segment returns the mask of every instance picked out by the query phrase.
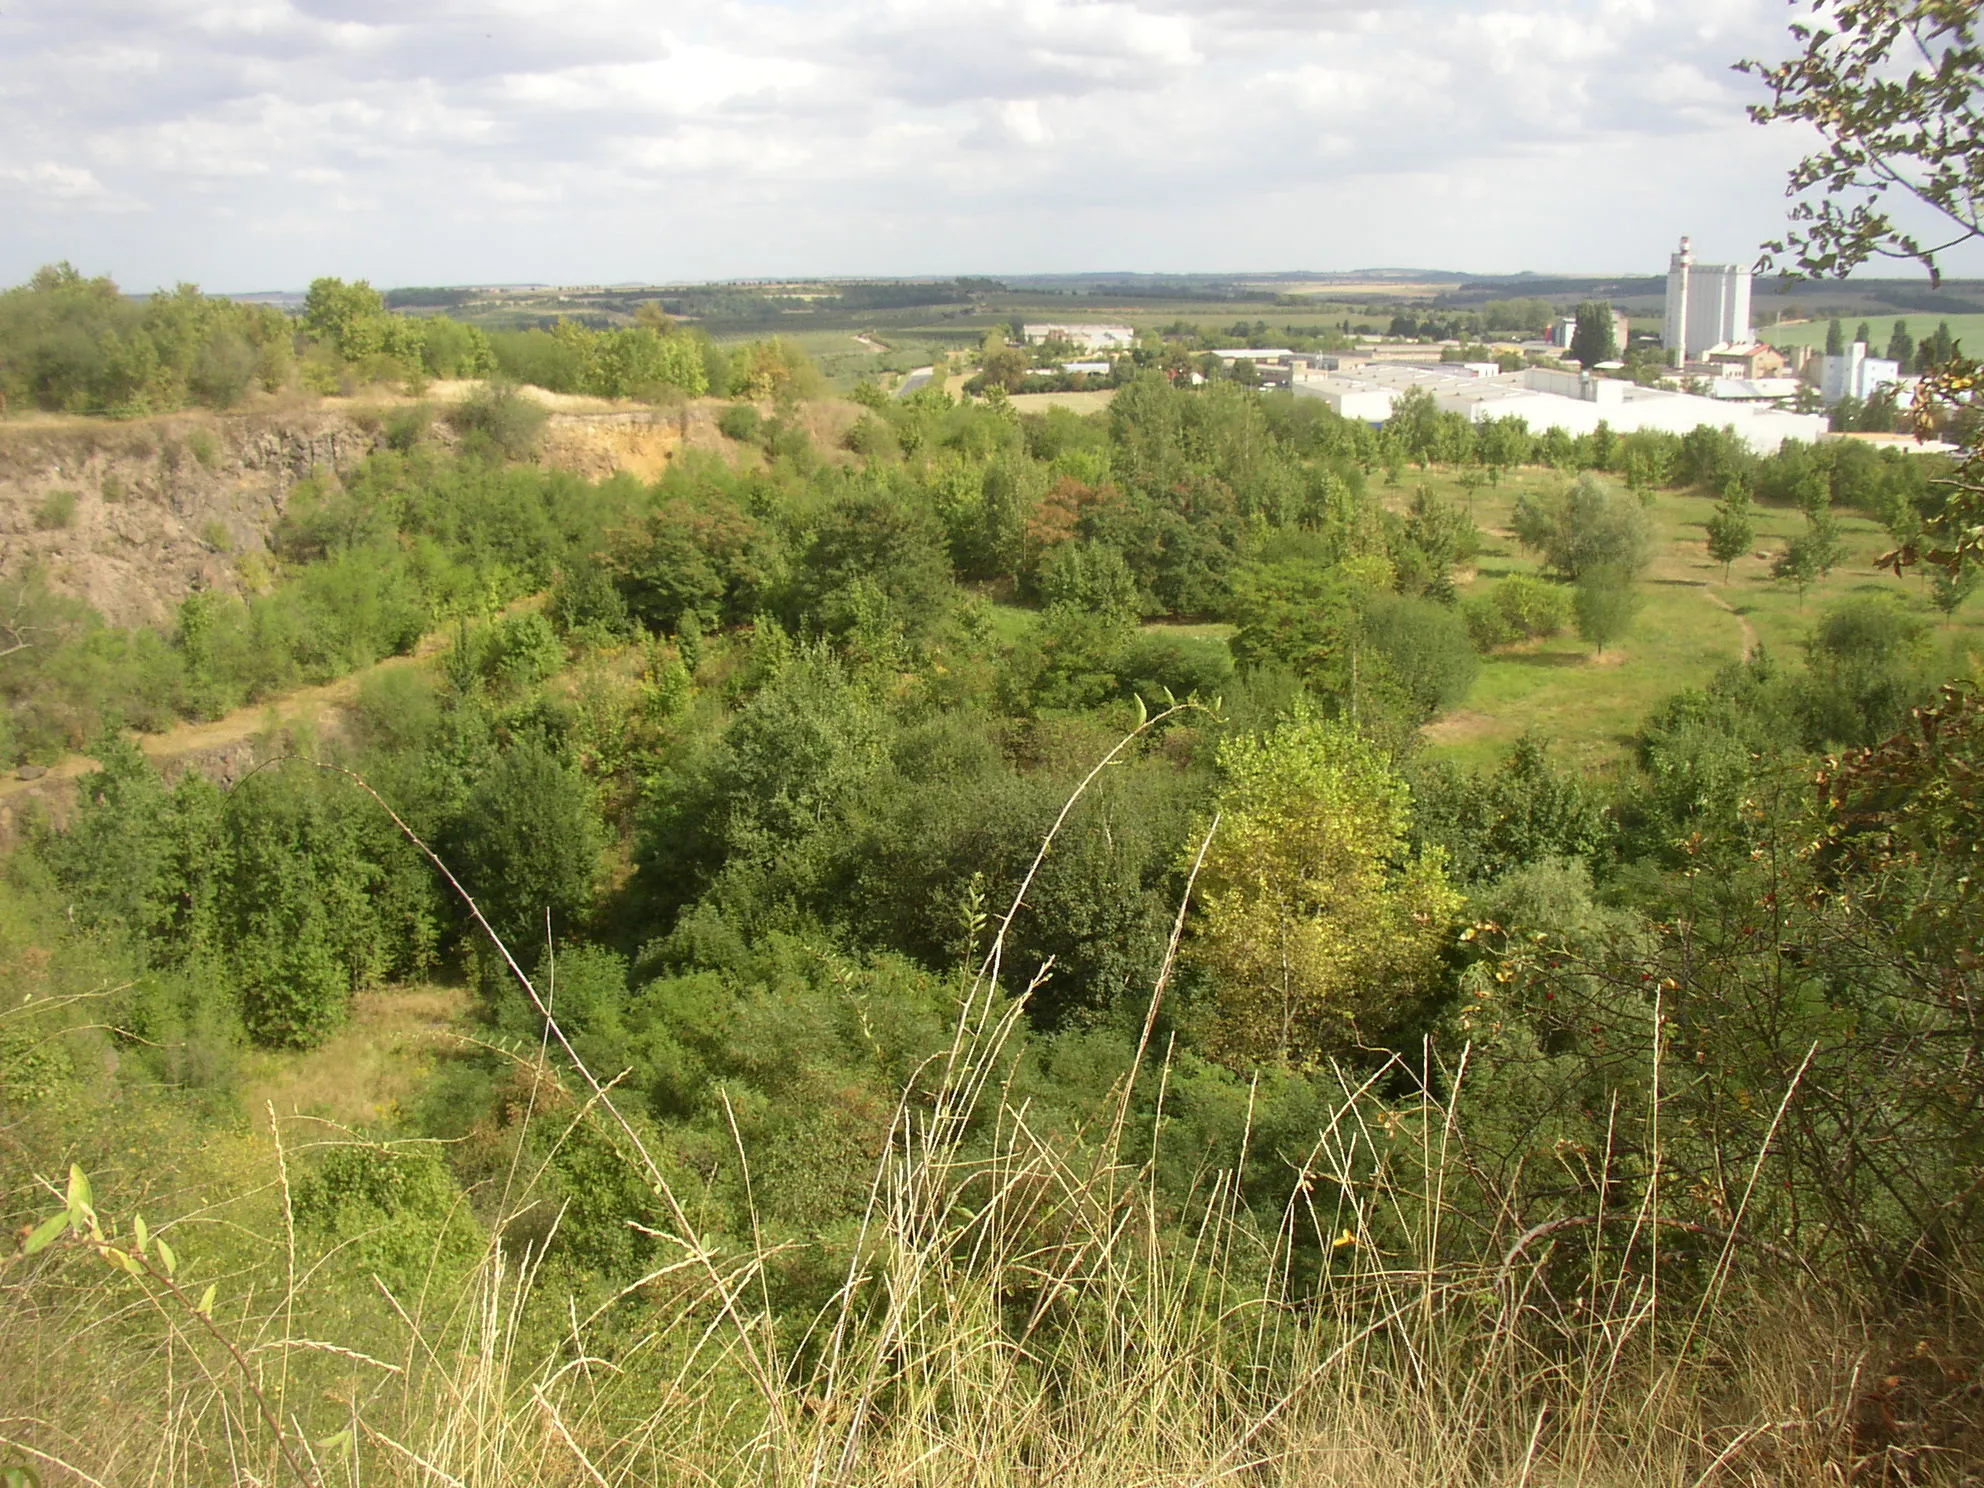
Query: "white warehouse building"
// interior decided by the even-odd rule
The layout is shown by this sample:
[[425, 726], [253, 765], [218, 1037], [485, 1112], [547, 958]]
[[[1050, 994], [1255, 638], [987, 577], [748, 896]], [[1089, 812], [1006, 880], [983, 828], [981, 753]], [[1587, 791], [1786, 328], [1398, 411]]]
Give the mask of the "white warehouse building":
[[1025, 323], [1022, 327], [1025, 343], [1040, 344], [1057, 339], [1084, 351], [1127, 350], [1134, 346], [1136, 333], [1133, 327], [1125, 325], [1086, 323]]
[[1791, 413], [1775, 408], [1644, 387], [1626, 381], [1539, 368], [1493, 377], [1471, 377], [1429, 368], [1371, 366], [1355, 374], [1297, 375], [1293, 385], [1296, 395], [1320, 397], [1344, 417], [1375, 423], [1389, 417], [1397, 400], [1411, 387], [1425, 388], [1442, 411], [1460, 413], [1474, 422], [1512, 416], [1522, 418], [1533, 433], [1555, 428], [1575, 437], [1593, 432], [1601, 422], [1620, 435], [1649, 428], [1683, 435], [1699, 427], [1732, 427], [1747, 445], [1760, 454], [1774, 453], [1785, 439], [1817, 443], [1828, 426], [1823, 416]]

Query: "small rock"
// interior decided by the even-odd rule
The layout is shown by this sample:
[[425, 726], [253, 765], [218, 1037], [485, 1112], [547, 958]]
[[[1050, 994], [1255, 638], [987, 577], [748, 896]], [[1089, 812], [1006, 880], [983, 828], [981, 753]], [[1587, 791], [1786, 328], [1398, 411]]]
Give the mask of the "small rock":
[[17, 772], [18, 778], [23, 781], [32, 781], [41, 778], [47, 774], [46, 768], [38, 765], [21, 765]]

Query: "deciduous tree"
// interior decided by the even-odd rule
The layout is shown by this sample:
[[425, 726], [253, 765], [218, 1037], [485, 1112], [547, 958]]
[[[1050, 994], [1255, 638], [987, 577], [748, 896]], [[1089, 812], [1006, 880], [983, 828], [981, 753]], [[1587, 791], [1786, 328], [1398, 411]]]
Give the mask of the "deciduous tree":
[[1238, 735], [1221, 750], [1220, 822], [1199, 877], [1191, 959], [1206, 973], [1212, 1051], [1233, 1065], [1308, 1063], [1355, 1043], [1378, 1039], [1417, 1012], [1436, 975], [1438, 954], [1461, 898], [1448, 884], [1438, 854], [1412, 855], [1406, 847], [1410, 813], [1407, 788], [1378, 748], [1348, 727], [1301, 717], [1264, 738]]

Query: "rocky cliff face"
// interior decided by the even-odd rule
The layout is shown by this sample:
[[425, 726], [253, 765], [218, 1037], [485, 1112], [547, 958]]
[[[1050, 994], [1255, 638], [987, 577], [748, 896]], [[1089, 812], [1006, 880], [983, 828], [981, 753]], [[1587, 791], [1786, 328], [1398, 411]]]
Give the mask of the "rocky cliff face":
[[374, 448], [377, 436], [343, 413], [312, 413], [169, 417], [122, 424], [81, 420], [0, 425], [0, 578], [39, 566], [54, 588], [86, 600], [114, 624], [164, 623], [185, 595], [201, 588], [239, 594], [266, 576], [270, 535], [292, 488], [315, 469], [341, 473]]
[[[189, 413], [123, 423], [79, 418], [0, 422], [0, 582], [38, 567], [55, 589], [86, 601], [114, 625], [168, 625], [179, 603], [196, 589], [238, 594], [259, 588], [271, 576], [270, 540], [293, 487], [314, 472], [342, 475], [381, 444], [380, 424], [396, 399], [377, 404], [224, 415]], [[652, 481], [687, 450], [749, 467], [763, 462], [758, 449], [727, 440], [715, 424], [726, 403], [710, 398], [664, 410], [534, 393], [553, 408], [544, 436], [542, 462], [598, 480], [619, 471]], [[799, 418], [824, 459], [848, 460], [841, 441], [862, 410], [849, 402], [823, 401], [803, 407]], [[426, 436], [448, 444], [455, 436], [438, 418]], [[441, 390], [458, 397], [468, 383]]]

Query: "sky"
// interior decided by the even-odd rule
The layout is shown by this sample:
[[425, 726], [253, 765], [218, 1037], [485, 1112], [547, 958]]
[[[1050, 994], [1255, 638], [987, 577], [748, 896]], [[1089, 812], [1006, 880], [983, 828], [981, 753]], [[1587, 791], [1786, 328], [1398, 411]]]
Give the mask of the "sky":
[[219, 292], [298, 288], [320, 273], [410, 284], [671, 282], [737, 278], [1096, 271], [1230, 272], [1406, 266], [1481, 272], [1661, 273], [1680, 233], [1708, 260], [1747, 260], [1782, 227], [1784, 172], [1810, 142], [1790, 127], [1757, 128], [1742, 111], [1761, 91], [1729, 64], [1788, 51], [1786, 0], [939, 0], [250, 0], [0, 0], [0, 283], [62, 258], [138, 291], [187, 279]]

